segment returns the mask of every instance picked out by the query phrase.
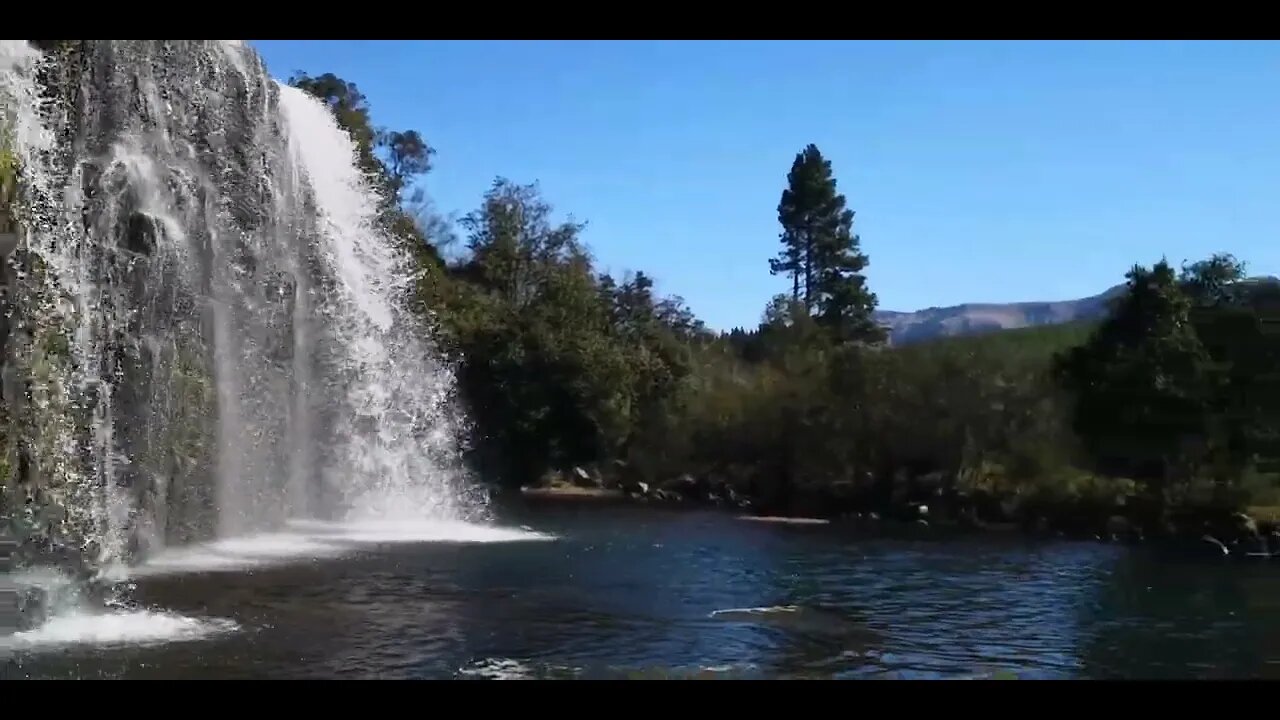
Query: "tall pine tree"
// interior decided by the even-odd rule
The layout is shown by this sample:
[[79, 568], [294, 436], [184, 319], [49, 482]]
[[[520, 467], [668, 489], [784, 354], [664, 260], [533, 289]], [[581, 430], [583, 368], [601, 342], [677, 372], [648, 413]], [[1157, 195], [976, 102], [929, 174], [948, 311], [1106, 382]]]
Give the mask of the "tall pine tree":
[[783, 228], [780, 239], [783, 246], [777, 257], [770, 260], [771, 273], [789, 275], [793, 281], [793, 299], [802, 305], [807, 313], [842, 340], [882, 341], [885, 331], [871, 318], [877, 303], [876, 296], [867, 289], [863, 273], [870, 259], [860, 250], [860, 239], [852, 230], [854, 212], [847, 208], [846, 197], [838, 192], [830, 161], [824, 158], [816, 145], [810, 144], [796, 156], [778, 207], [779, 221]]

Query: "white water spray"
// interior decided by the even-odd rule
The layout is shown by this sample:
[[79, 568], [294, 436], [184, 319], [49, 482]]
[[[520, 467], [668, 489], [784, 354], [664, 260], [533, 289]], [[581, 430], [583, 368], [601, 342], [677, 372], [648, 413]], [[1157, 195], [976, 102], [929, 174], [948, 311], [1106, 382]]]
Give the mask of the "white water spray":
[[[23, 41], [0, 41], [0, 96], [22, 170], [25, 236], [14, 256], [19, 272], [12, 311], [35, 332], [23, 342], [5, 345], [6, 373], [37, 375], [32, 402], [11, 408], [28, 468], [20, 482], [67, 512], [67, 521], [41, 537], [54, 544], [78, 543], [92, 566], [113, 568], [129, 557], [172, 558], [186, 546], [268, 536], [303, 518], [358, 525], [360, 538], [405, 535], [436, 540], [474, 537], [485, 507], [473, 499], [461, 456], [451, 373], [434, 350], [426, 324], [407, 307], [415, 273], [409, 255], [379, 222], [381, 199], [358, 168], [356, 145], [323, 104], [301, 91], [272, 82], [256, 53], [237, 41], [85, 41], [56, 62], [67, 63], [44, 84], [36, 82], [40, 56]], [[391, 523], [386, 534], [370, 529], [370, 522]]]
[[[380, 199], [358, 169], [356, 146], [320, 101], [271, 80], [257, 55], [239, 41], [81, 41], [46, 60], [25, 41], [0, 41], [0, 146], [20, 162], [20, 242], [0, 274], [4, 279], [3, 402], [0, 454], [8, 468], [0, 509], [35, 554], [26, 561], [58, 563], [107, 583], [149, 573], [231, 571], [306, 558], [326, 558], [389, 542], [480, 543], [554, 539], [525, 530], [489, 527], [462, 464], [451, 374], [432, 349], [428, 328], [405, 303], [415, 276], [408, 255], [378, 223]], [[0, 651], [77, 643], [166, 642], [235, 631], [235, 623], [127, 608], [117, 593], [101, 608], [76, 592], [64, 603], [63, 580], [43, 588], [47, 623], [5, 639]]]
[[426, 342], [427, 328], [402, 305], [413, 274], [407, 257], [378, 224], [379, 197], [358, 170], [356, 145], [323, 105], [297, 88], [281, 87], [280, 96], [292, 161], [304, 170], [315, 194], [322, 248], [319, 256], [337, 281], [336, 291], [321, 307], [354, 378], [346, 393], [347, 411], [340, 419], [341, 464], [333, 469], [360, 479], [343, 485], [348, 516], [352, 519], [458, 519], [464, 510], [460, 502], [462, 467], [451, 409], [452, 377]]

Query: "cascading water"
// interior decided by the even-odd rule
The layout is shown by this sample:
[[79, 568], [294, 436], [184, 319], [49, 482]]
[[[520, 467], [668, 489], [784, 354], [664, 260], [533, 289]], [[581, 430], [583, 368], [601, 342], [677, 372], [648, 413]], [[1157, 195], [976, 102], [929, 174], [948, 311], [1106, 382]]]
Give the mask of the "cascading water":
[[9, 462], [3, 505], [30, 548], [73, 553], [97, 569], [193, 542], [278, 530], [291, 520], [458, 521], [483, 515], [483, 504], [469, 499], [448, 368], [436, 359], [425, 324], [404, 303], [414, 271], [393, 237], [378, 225], [379, 199], [356, 167], [356, 146], [323, 105], [299, 90], [272, 82], [256, 53], [233, 41], [61, 41], [43, 58], [23, 41], [0, 41], [0, 94], [9, 147], [21, 166], [21, 194], [14, 206], [23, 238], [9, 259], [10, 330], [4, 346], [4, 454]]
[[[439, 517], [457, 517], [463, 508], [457, 503], [461, 493], [456, 423], [451, 411], [452, 377], [421, 342], [426, 330], [400, 301], [409, 291], [413, 274], [406, 258], [378, 227], [377, 199], [357, 169], [356, 146], [327, 109], [298, 89], [282, 86], [280, 99], [292, 162], [306, 174], [315, 195], [320, 223], [322, 276], [333, 279], [313, 312], [323, 319], [318, 327], [297, 326], [305, 340], [324, 331], [341, 358], [339, 367], [355, 379], [347, 384], [342, 411], [336, 414], [335, 453], [330, 456], [328, 486], [340, 489], [342, 503], [351, 519], [405, 519], [424, 513]], [[348, 477], [361, 478], [360, 482], [344, 482]], [[311, 413], [299, 412], [304, 421]]]

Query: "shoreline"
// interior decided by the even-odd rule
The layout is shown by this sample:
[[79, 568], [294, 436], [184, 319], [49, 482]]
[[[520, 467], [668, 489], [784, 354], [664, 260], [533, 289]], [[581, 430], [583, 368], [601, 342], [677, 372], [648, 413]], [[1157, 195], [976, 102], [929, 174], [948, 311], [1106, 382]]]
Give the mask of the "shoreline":
[[[535, 505], [618, 505], [654, 510], [715, 511], [744, 522], [792, 527], [832, 528], [887, 532], [917, 536], [923, 532], [936, 539], [994, 535], [1020, 535], [1028, 538], [1130, 545], [1193, 546], [1210, 555], [1255, 559], [1280, 556], [1280, 533], [1275, 528], [1274, 508], [1252, 508], [1240, 514], [1251, 530], [1235, 534], [1220, 532], [1220, 537], [1184, 528], [1182, 532], [1145, 535], [1140, 531], [1096, 532], [1055, 528], [1045, 524], [1013, 521], [995, 522], [970, 522], [949, 518], [918, 518], [914, 520], [881, 516], [874, 512], [847, 514], [835, 517], [801, 516], [777, 512], [755, 515], [749, 506], [729, 505], [670, 494], [641, 494], [613, 488], [555, 485], [539, 487], [523, 487], [511, 495]], [[1263, 544], [1259, 553], [1258, 542]]]
[[524, 498], [563, 500], [628, 500], [626, 494], [620, 490], [601, 488], [590, 488], [574, 486], [558, 486], [554, 487], [524, 487], [520, 489], [520, 493]]

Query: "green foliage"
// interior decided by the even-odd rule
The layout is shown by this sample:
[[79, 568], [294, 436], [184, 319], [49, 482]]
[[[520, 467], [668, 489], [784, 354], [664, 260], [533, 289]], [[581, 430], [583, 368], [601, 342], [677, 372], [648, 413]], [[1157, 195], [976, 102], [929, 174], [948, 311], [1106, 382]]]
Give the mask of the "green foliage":
[[490, 479], [515, 486], [593, 463], [625, 484], [637, 480], [660, 486], [688, 476], [714, 497], [747, 497], [762, 511], [831, 515], [872, 510], [915, 518], [912, 504], [929, 505], [929, 518], [1048, 523], [1092, 533], [1115, 514], [1149, 520], [1165, 506], [1239, 507], [1254, 498], [1275, 502], [1280, 471], [1280, 371], [1280, 291], [1243, 282], [1243, 265], [1225, 254], [1175, 270], [1165, 262], [1130, 270], [1126, 291], [1103, 320], [946, 339], [897, 348], [883, 347], [884, 332], [871, 320], [876, 301], [863, 276], [867, 266], [845, 197], [838, 193], [830, 164], [812, 144], [795, 156], [778, 208], [782, 246], [769, 269], [791, 279], [791, 292], [769, 302], [757, 328], [708, 333], [678, 297], [660, 298], [651, 277], [640, 271], [617, 278], [596, 272], [577, 221], [558, 221], [537, 187], [499, 178], [457, 226], [465, 247], [447, 263], [438, 249], [453, 241], [455, 231], [416, 193], [403, 192], [431, 170], [432, 149], [417, 132], [374, 129], [367, 101], [355, 86], [331, 75], [298, 75], [293, 82], [326, 102], [360, 147], [361, 163], [387, 193], [387, 225], [412, 244], [422, 272], [414, 301], [433, 318], [439, 344], [457, 359], [462, 396], [477, 426], [472, 459]]
[[1056, 372], [1074, 395], [1073, 426], [1089, 452], [1089, 460], [1099, 472], [1132, 476], [1142, 483], [1150, 502], [1159, 508], [1182, 505], [1239, 507], [1249, 500], [1243, 479], [1255, 476], [1259, 462], [1275, 456], [1271, 442], [1280, 418], [1280, 395], [1274, 373], [1280, 356], [1280, 336], [1266, 331], [1265, 297], [1275, 289], [1244, 282], [1244, 267], [1229, 255], [1218, 255], [1185, 268], [1179, 277], [1165, 261], [1131, 270], [1127, 290], [1112, 313], [1082, 345], [1062, 354], [1055, 362]]
[[1208, 356], [1191, 323], [1191, 300], [1178, 285], [1173, 269], [1163, 260], [1150, 270], [1136, 266], [1128, 275], [1128, 290], [1110, 316], [1087, 343], [1065, 354], [1059, 364], [1060, 376], [1076, 397], [1074, 426], [1104, 470], [1132, 474], [1152, 482], [1163, 481], [1172, 471], [1184, 438], [1200, 434], [1209, 387], [1205, 373]]
[[460, 355], [464, 395], [482, 431], [477, 458], [492, 473], [517, 484], [541, 476], [548, 470], [627, 457], [636, 438], [655, 431], [684, 374], [683, 343], [697, 328], [678, 300], [656, 300], [651, 293], [652, 281], [642, 274], [618, 284], [612, 277], [594, 275], [590, 258], [579, 239], [581, 224], [551, 222], [551, 207], [541, 198], [537, 187], [498, 179], [486, 195], [482, 206], [461, 220], [467, 235], [468, 257], [450, 267], [450, 287], [434, 301], [445, 343]]
[[[339, 124], [350, 134], [357, 147], [360, 167], [372, 180], [384, 199], [383, 224], [403, 242], [413, 258], [428, 272], [440, 269], [441, 260], [437, 247], [446, 237], [440, 228], [440, 219], [421, 204], [421, 195], [404, 196], [404, 192], [416, 178], [427, 174], [431, 168], [430, 158], [435, 152], [416, 130], [394, 131], [376, 127], [372, 123], [367, 99], [354, 83], [348, 82], [330, 73], [314, 77], [300, 71], [289, 79], [290, 84], [318, 98], [330, 108]], [[379, 151], [386, 153], [386, 159], [379, 157]]]

